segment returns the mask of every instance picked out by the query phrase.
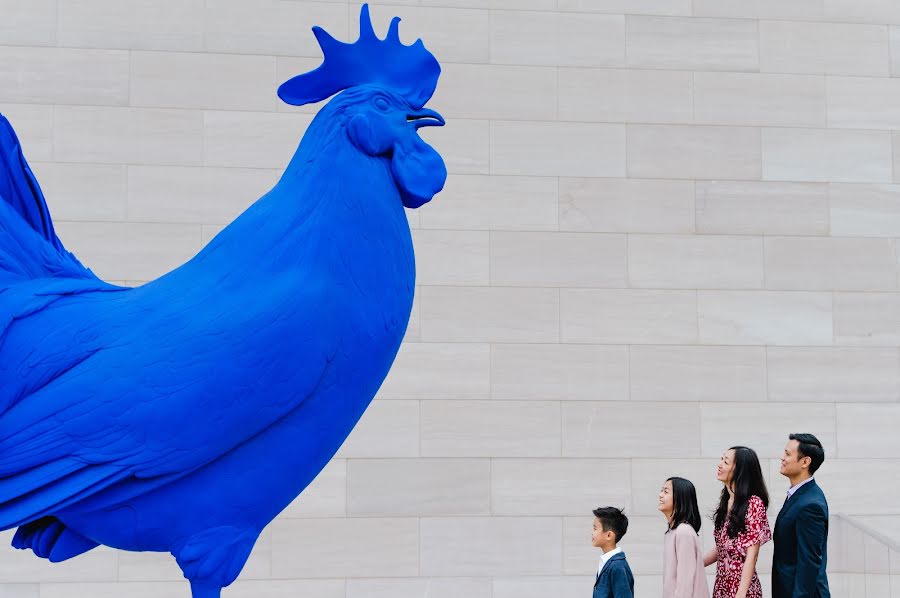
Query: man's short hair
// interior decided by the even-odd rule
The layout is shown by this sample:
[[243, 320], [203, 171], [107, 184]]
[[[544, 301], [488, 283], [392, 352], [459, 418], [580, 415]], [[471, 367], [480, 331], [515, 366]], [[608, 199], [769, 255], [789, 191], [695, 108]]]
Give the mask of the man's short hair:
[[603, 531], [612, 531], [615, 537], [615, 541], [618, 543], [627, 531], [628, 525], [628, 519], [621, 508], [609, 507], [602, 507], [593, 510], [594, 516], [600, 521]]
[[821, 443], [813, 434], [799, 433], [796, 434], [790, 434], [789, 439], [799, 441], [798, 452], [800, 458], [806, 457], [810, 457], [811, 461], [809, 469], [812, 476], [824, 461], [825, 454]]

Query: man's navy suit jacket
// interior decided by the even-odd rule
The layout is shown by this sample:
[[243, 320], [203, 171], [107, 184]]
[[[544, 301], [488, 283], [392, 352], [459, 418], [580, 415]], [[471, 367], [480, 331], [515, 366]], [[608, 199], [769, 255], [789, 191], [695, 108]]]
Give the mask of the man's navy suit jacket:
[[778, 515], [774, 529], [774, 551], [772, 567], [772, 598], [831, 598], [826, 573], [827, 558], [828, 506], [823, 492], [814, 479], [798, 488], [792, 497], [787, 500]]
[[600, 573], [596, 578], [593, 593], [593, 598], [634, 598], [634, 577], [623, 552], [611, 557], [604, 565]]

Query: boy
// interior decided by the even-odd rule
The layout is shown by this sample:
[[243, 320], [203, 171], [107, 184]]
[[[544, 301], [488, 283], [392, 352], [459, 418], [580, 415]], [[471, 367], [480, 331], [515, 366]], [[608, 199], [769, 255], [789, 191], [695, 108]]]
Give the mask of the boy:
[[593, 510], [594, 518], [592, 540], [592, 545], [601, 549], [602, 553], [593, 591], [593, 598], [634, 598], [634, 578], [623, 551], [616, 545], [626, 533], [628, 525], [628, 520], [623, 511], [614, 507], [604, 507]]

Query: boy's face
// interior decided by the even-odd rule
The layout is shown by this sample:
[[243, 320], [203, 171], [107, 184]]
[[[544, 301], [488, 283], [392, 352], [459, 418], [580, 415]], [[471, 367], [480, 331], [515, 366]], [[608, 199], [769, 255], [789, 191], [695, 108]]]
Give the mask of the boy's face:
[[613, 541], [614, 535], [613, 530], [604, 531], [601, 521], [595, 516], [593, 522], [592, 546], [602, 548], [609, 545]]

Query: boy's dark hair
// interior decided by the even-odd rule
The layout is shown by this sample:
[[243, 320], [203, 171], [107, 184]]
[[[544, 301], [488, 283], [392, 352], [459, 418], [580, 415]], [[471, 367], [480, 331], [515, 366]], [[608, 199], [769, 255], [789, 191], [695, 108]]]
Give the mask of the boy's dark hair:
[[800, 458], [806, 457], [810, 457], [811, 461], [809, 468], [810, 475], [814, 474], [824, 461], [825, 453], [821, 443], [813, 434], [800, 433], [789, 435], [789, 440], [795, 440], [799, 442], [798, 453]]
[[674, 509], [670, 529], [675, 529], [682, 523], [687, 523], [699, 534], [702, 523], [702, 518], [699, 509], [695, 487], [689, 480], [679, 477], [671, 477], [667, 481], [671, 482], [672, 486], [673, 503]]
[[618, 543], [627, 531], [628, 525], [628, 519], [621, 508], [610, 507], [603, 507], [593, 510], [594, 516], [600, 521], [603, 531], [613, 531], [616, 543]]

